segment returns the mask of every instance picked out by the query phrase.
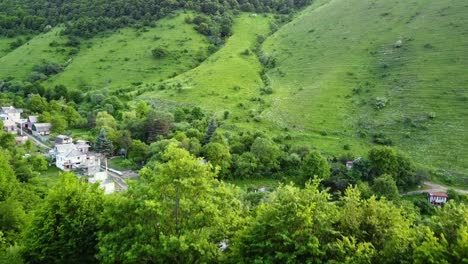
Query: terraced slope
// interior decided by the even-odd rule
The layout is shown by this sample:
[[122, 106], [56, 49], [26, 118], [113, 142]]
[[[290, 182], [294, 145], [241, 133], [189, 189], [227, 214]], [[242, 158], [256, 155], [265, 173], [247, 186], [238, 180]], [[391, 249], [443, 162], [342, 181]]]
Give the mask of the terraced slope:
[[419, 1], [385, 0], [368, 1], [356, 0], [333, 0], [319, 2], [307, 9], [296, 19], [282, 28], [265, 42], [264, 49], [277, 60], [277, 68], [268, 72], [273, 82], [275, 100], [264, 116], [280, 125], [292, 128], [299, 132], [312, 135], [311, 139], [318, 145], [333, 152], [341, 151], [343, 144], [352, 144], [352, 151], [362, 152], [372, 140], [372, 135], [382, 133], [379, 138], [392, 140], [397, 147], [405, 151], [425, 165], [442, 168], [448, 177], [455, 177], [461, 174], [468, 175], [468, 38], [468, 2], [461, 0], [447, 2], [423, 0]]

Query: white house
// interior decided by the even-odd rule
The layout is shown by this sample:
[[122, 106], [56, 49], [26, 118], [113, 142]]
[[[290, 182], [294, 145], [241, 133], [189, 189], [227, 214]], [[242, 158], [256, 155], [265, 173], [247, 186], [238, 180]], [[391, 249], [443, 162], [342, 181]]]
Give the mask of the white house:
[[448, 195], [446, 193], [434, 192], [429, 192], [428, 195], [428, 200], [431, 204], [436, 205], [442, 205], [446, 203], [448, 199]]
[[2, 120], [3, 124], [3, 128], [2, 128], [5, 132], [15, 134], [17, 133], [17, 130], [16, 125], [14, 121], [8, 119], [4, 120], [4, 116], [3, 115], [0, 119]]
[[56, 144], [53, 150], [53, 155], [55, 156], [57, 169], [58, 168], [65, 171], [73, 170], [79, 168], [83, 163], [87, 162], [87, 155], [79, 151], [74, 144]]
[[21, 113], [24, 111], [21, 109], [17, 109], [12, 106], [8, 107], [1, 107], [0, 110], [0, 114], [6, 116], [6, 119], [18, 123], [21, 121]]

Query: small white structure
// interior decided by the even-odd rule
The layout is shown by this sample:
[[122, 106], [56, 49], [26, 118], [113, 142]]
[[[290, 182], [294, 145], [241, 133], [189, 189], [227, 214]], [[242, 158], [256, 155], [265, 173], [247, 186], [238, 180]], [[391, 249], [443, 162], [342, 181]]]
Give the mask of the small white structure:
[[70, 137], [63, 135], [58, 135], [55, 140], [55, 144], [71, 144], [73, 143], [73, 139]]
[[28, 141], [28, 137], [26, 136], [16, 136], [15, 139], [16, 144], [19, 145], [24, 144]]
[[354, 165], [354, 161], [348, 161], [347, 160], [346, 165], [347, 170], [351, 170], [352, 169]]
[[436, 192], [429, 192], [428, 195], [428, 200], [431, 204], [436, 205], [442, 205], [446, 203], [448, 199], [448, 195], [446, 193]]
[[28, 117], [25, 123], [24, 124], [24, 129], [28, 130], [28, 131], [32, 132], [32, 128], [33, 124], [39, 123], [38, 122], [38, 116], [28, 116]]
[[77, 140], [75, 145], [79, 152], [87, 154], [89, 151], [90, 146], [88, 141], [81, 140]]
[[110, 178], [107, 174], [107, 172], [98, 172], [93, 175], [93, 177], [88, 178], [88, 182], [93, 184], [98, 182], [100, 186], [101, 189], [103, 189], [105, 194], [110, 194], [115, 192], [115, 184]]

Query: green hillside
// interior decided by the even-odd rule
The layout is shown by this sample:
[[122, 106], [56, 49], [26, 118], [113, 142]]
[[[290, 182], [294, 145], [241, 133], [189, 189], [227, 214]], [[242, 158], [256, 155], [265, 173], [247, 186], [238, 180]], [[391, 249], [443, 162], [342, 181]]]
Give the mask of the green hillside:
[[[266, 71], [272, 94], [261, 92], [266, 85], [260, 76], [263, 68], [255, 51], [258, 35], [269, 36], [274, 15], [241, 14], [234, 19], [233, 33], [219, 49], [205, 60], [210, 46], [208, 39], [194, 29], [195, 25], [186, 23], [184, 19], [194, 13], [183, 13], [156, 21], [154, 27], [124, 28], [112, 32], [101, 33], [90, 39], [82, 39], [78, 54], [70, 55], [71, 48], [65, 46], [66, 38], [59, 34], [62, 28], [56, 27], [50, 32], [38, 35], [19, 48], [9, 52], [10, 43], [16, 39], [0, 38], [0, 78], [13, 77], [17, 80], [26, 80], [34, 66], [44, 60], [65, 64], [64, 71], [42, 83], [49, 87], [62, 84], [69, 88], [84, 90], [115, 89], [122, 88], [134, 95], [139, 95], [136, 100], [146, 100], [161, 103], [198, 105], [222, 117], [225, 111], [229, 111], [229, 118], [222, 122], [224, 129], [262, 130], [273, 136], [287, 134], [291, 144], [316, 147], [328, 154], [341, 155], [345, 148], [356, 155], [364, 155], [373, 144], [391, 144], [427, 167], [437, 169], [447, 179], [455, 178], [454, 183], [467, 184], [468, 166], [468, 132], [468, 60], [468, 5], [460, 0], [450, 2], [387, 0], [366, 1], [356, 0], [318, 0], [268, 37], [260, 48], [269, 56], [275, 59], [276, 65]], [[150, 51], [158, 47], [166, 49], [169, 55], [161, 59], [155, 59]]]
[[[260, 88], [264, 85], [259, 74], [262, 67], [254, 52], [257, 36], [268, 34], [270, 18], [265, 16], [259, 16], [251, 14], [244, 14], [235, 19], [232, 35], [221, 49], [210, 57], [198, 67], [167, 81], [163, 82], [165, 89], [161, 90], [158, 85], [150, 93], [142, 95], [141, 99], [151, 97], [166, 100], [200, 105], [204, 108], [217, 112], [230, 111], [235, 120], [245, 121], [251, 119], [248, 115], [253, 112], [258, 112], [259, 103], [252, 102], [251, 98], [260, 97]], [[249, 54], [244, 53], [247, 49]]]
[[[468, 140], [468, 106], [468, 61], [464, 59], [468, 54], [468, 6], [465, 1], [440, 2], [436, 1], [403, 1], [397, 0], [385, 1], [333, 0], [319, 2], [305, 10], [299, 17], [281, 29], [266, 41], [263, 48], [277, 60], [277, 67], [269, 72], [275, 92], [272, 106], [263, 116], [277, 123], [314, 136], [313, 141], [332, 152], [341, 152], [343, 144], [370, 145], [374, 134], [382, 141], [389, 138], [397, 146], [425, 165], [442, 168], [446, 175], [468, 174]], [[353, 147], [352, 152], [362, 152], [361, 147]], [[385, 103], [381, 110], [376, 109], [378, 103]], [[329, 141], [341, 142], [336, 144]]]
[[[51, 47], [49, 43], [55, 42], [64, 44], [66, 42], [66, 38], [60, 35], [61, 28], [57, 27], [49, 32], [44, 34], [39, 35], [26, 42], [26, 43], [0, 58], [0, 78], [12, 77], [17, 80], [23, 80], [27, 78], [35, 65], [39, 64], [44, 60], [61, 63], [65, 63], [69, 57], [68, 52], [70, 48], [60, 47]], [[4, 39], [5, 44], [0, 44], [6, 46], [15, 39]]]
[[[208, 44], [206, 38], [196, 32], [191, 25], [184, 22], [185, 17], [189, 14], [180, 14], [171, 18], [167, 18], [157, 22], [155, 27], [138, 30], [126, 28], [110, 35], [97, 37], [84, 44], [80, 52], [67, 67], [65, 71], [49, 80], [48, 84], [53, 85], [62, 84], [72, 88], [100, 89], [110, 87], [129, 87], [132, 83], [149, 82], [158, 82], [197, 66], [199, 59], [205, 56]], [[165, 58], [155, 59], [152, 55], [152, 50], [159, 47], [166, 49], [169, 53]]]

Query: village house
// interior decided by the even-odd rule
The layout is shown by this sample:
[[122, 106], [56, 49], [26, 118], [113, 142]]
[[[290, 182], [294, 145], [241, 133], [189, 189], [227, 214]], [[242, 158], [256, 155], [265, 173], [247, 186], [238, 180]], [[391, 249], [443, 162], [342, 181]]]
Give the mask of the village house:
[[28, 131], [32, 133], [32, 128], [33, 124], [38, 123], [38, 116], [28, 116], [28, 117], [23, 127]]
[[24, 111], [21, 109], [17, 109], [12, 106], [8, 106], [10, 107], [1, 107], [0, 110], [0, 119], [3, 123], [3, 127], [2, 129], [6, 132], [11, 133], [16, 135], [17, 131], [16, 123], [20, 123], [22, 122], [21, 117], [21, 113]]
[[52, 125], [49, 123], [34, 123], [32, 126], [32, 134], [39, 137], [41, 136], [45, 136], [50, 135]]
[[12, 106], [8, 107], [1, 107], [0, 110], [0, 115], [2, 115], [7, 119], [5, 120], [10, 120], [16, 123], [22, 122], [21, 121], [21, 113], [24, 111], [21, 109], [17, 109]]
[[83, 170], [84, 174], [89, 175], [93, 174], [99, 170], [100, 165], [100, 161], [99, 157], [90, 154], [89, 151], [90, 146], [87, 141], [79, 140], [74, 145], [72, 138], [67, 136], [59, 135], [55, 141], [56, 143], [53, 149], [50, 151], [52, 156], [55, 158], [55, 164], [57, 168], [64, 171], [79, 170]]
[[448, 199], [448, 195], [446, 193], [436, 192], [429, 192], [428, 195], [428, 200], [431, 204], [436, 205], [442, 205], [446, 203]]
[[0, 118], [2, 120], [3, 124], [3, 130], [8, 133], [16, 134], [17, 133], [16, 124], [12, 120], [4, 119], [4, 118], [2, 115]]

